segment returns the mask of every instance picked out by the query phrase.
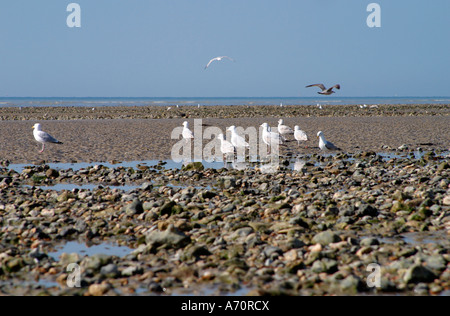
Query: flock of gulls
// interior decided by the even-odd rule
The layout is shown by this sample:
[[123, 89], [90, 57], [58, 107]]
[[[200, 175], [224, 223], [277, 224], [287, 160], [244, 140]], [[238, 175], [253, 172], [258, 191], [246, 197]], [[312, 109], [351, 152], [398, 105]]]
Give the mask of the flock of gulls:
[[[299, 144], [308, 140], [307, 134], [296, 125], [293, 129], [285, 124], [281, 118], [278, 122], [278, 132], [273, 132], [268, 123], [264, 123], [260, 126], [263, 128], [262, 133], [262, 140], [268, 147], [270, 152], [272, 146], [284, 146], [288, 135], [292, 135]], [[221, 152], [225, 156], [236, 153], [236, 149], [243, 148], [249, 148], [250, 146], [243, 137], [238, 134], [235, 126], [231, 126], [226, 130], [231, 132], [231, 136], [230, 141], [226, 140], [224, 134], [219, 134], [217, 138], [221, 143]], [[45, 149], [45, 145], [50, 143], [55, 144], [64, 144], [48, 133], [42, 130], [41, 124], [38, 123], [33, 126], [33, 134], [36, 141], [42, 144], [42, 149], [38, 152], [42, 153]], [[341, 150], [336, 146], [325, 139], [322, 130], [316, 135], [319, 139], [319, 148], [322, 150]], [[313, 87], [317, 87], [321, 89], [317, 94], [326, 95], [330, 95], [334, 93], [333, 89], [340, 89], [340, 83], [328, 88], [321, 84], [306, 85], [306, 88]], [[183, 125], [182, 137], [188, 142], [194, 138], [194, 134], [189, 128], [187, 120]], [[220, 56], [211, 59], [207, 64], [204, 69], [208, 69], [212, 63], [227, 60], [235, 62], [233, 58], [226, 56]], [[321, 109], [323, 108], [319, 103], [317, 106]]]
[[[303, 142], [308, 141], [309, 139], [305, 131], [301, 130], [297, 124], [294, 128], [294, 131], [290, 126], [284, 125], [284, 121], [281, 118], [278, 122], [277, 132], [273, 132], [268, 123], [264, 123], [259, 127], [262, 127], [262, 141], [268, 146], [270, 155], [272, 147], [287, 146], [285, 144], [288, 140], [288, 135], [292, 135], [299, 145]], [[221, 142], [220, 150], [225, 160], [230, 155], [235, 155], [238, 149], [245, 149], [250, 147], [250, 145], [245, 139], [245, 138], [238, 134], [236, 126], [231, 126], [226, 129], [231, 133], [229, 140], [225, 139], [224, 134], [218, 134], [217, 139]], [[319, 148], [324, 151], [340, 151], [341, 149], [325, 139], [323, 132], [319, 130], [317, 137], [319, 140]], [[188, 143], [194, 138], [194, 134], [189, 128], [189, 124], [186, 120], [183, 124], [182, 137]]]

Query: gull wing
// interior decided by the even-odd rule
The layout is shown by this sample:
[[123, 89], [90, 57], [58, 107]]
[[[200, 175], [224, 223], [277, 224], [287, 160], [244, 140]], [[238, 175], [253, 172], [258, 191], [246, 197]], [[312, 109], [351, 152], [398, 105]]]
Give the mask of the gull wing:
[[306, 86], [306, 88], [317, 86], [318, 87], [322, 90], [326, 90], [326, 87], [322, 84], [314, 84]]
[[340, 84], [337, 84], [331, 88], [335, 88], [339, 90], [340, 90]]
[[340, 150], [340, 148], [339, 148], [332, 143], [328, 141], [326, 141], [325, 144], [326, 148], [330, 150]]
[[49, 143], [62, 143], [60, 142], [49, 134], [43, 131], [40, 131], [36, 133], [38, 137], [42, 142]]

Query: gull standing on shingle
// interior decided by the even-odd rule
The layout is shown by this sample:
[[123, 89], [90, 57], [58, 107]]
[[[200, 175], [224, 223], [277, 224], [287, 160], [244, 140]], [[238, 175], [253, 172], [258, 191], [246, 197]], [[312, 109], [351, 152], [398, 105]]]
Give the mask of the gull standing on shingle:
[[294, 131], [289, 126], [285, 125], [283, 119], [280, 119], [278, 122], [278, 131], [281, 136], [281, 137], [285, 142], [286, 140], [287, 139], [283, 136], [287, 135], [294, 134]]
[[46, 143], [63, 144], [63, 143], [59, 141], [46, 132], [42, 131], [41, 126], [41, 124], [37, 123], [33, 126], [34, 131], [33, 132], [34, 137], [36, 141], [42, 144], [42, 149], [38, 152], [42, 153], [44, 151]]
[[244, 138], [239, 135], [238, 134], [235, 126], [231, 126], [226, 130], [231, 131], [231, 144], [236, 148], [247, 148], [251, 146], [246, 142]]
[[263, 129], [262, 137], [263, 141], [269, 148], [269, 153], [271, 153], [271, 147], [274, 146], [278, 147], [283, 144], [283, 141], [280, 135], [280, 134], [271, 131], [269, 126], [268, 123], [264, 123], [260, 126], [264, 128]]
[[319, 141], [319, 147], [320, 149], [325, 151], [329, 150], [342, 150], [336, 146], [332, 143], [326, 140], [324, 136], [322, 131], [319, 131], [317, 135], [317, 136], [320, 140]]
[[216, 137], [221, 141], [221, 145], [220, 149], [223, 155], [223, 160], [225, 161], [227, 156], [231, 154], [232, 154], [234, 158], [235, 150], [235, 146], [234, 148], [233, 144], [226, 140], [225, 139], [223, 134], [220, 134]]
[[183, 121], [183, 128], [182, 135], [184, 139], [185, 139], [188, 144], [189, 140], [194, 138], [194, 136], [192, 132], [189, 128], [189, 124], [186, 120], [184, 123]]
[[302, 130], [300, 130], [300, 127], [296, 125], [294, 128], [295, 128], [294, 134], [294, 138], [297, 140], [299, 146], [301, 141], [308, 141], [308, 137], [306, 133]]

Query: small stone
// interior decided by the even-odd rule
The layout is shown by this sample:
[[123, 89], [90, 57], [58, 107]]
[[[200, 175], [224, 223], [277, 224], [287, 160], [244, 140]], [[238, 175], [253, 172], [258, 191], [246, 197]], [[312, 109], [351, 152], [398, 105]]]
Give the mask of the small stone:
[[86, 269], [91, 269], [97, 271], [102, 267], [108, 264], [113, 260], [110, 256], [103, 254], [95, 254], [83, 260], [83, 262], [85, 265]]
[[284, 259], [289, 262], [290, 262], [294, 261], [298, 259], [298, 254], [297, 250], [293, 249], [284, 254]]
[[146, 238], [146, 242], [148, 245], [152, 245], [157, 247], [162, 246], [178, 249], [179, 248], [183, 248], [190, 243], [190, 238], [183, 233], [176, 229], [172, 223], [166, 230], [162, 232], [158, 230], [147, 234]]
[[182, 167], [182, 171], [203, 171], [205, 169], [202, 163], [200, 162], [192, 162], [194, 163], [190, 163]]
[[370, 205], [366, 204], [364, 204], [360, 206], [356, 214], [362, 217], [367, 216], [374, 217], [378, 216], [378, 210], [374, 207]]
[[352, 275], [351, 275], [339, 282], [339, 287], [343, 292], [351, 294], [355, 294], [362, 291], [364, 287], [364, 285], [360, 278]]
[[446, 196], [445, 196], [442, 203], [444, 204], [442, 205], [449, 206], [450, 206], [450, 195]]
[[318, 243], [314, 245], [309, 247], [310, 248], [308, 248], [310, 252], [321, 252], [323, 249], [322, 245], [319, 243]]
[[120, 275], [117, 265], [113, 264], [109, 264], [107, 265], [102, 267], [100, 271], [100, 274], [108, 278], [115, 278]]
[[404, 277], [404, 280], [406, 284], [428, 283], [432, 282], [437, 278], [435, 274], [425, 267], [424, 267], [420, 265], [414, 265], [407, 271]]
[[48, 169], [46, 172], [46, 177], [49, 178], [54, 179], [59, 177], [60, 175], [58, 171], [54, 169]]
[[142, 214], [144, 211], [142, 203], [138, 199], [134, 199], [132, 203], [125, 206], [125, 212], [128, 216], [132, 216], [136, 214]]
[[440, 172], [444, 171], [445, 170], [450, 168], [450, 164], [448, 162], [445, 162], [441, 163], [438, 167], [437, 171]]
[[378, 245], [380, 244], [378, 240], [379, 239], [373, 238], [365, 238], [361, 240], [360, 245], [363, 246], [367, 246], [365, 247]]
[[106, 283], [101, 283], [103, 284], [93, 284], [90, 286], [89, 287], [88, 291], [91, 296], [101, 296], [105, 294], [109, 291], [111, 287], [110, 285]]
[[327, 231], [319, 233], [313, 237], [312, 242], [315, 244], [319, 243], [320, 244], [323, 246], [330, 245], [328, 244], [339, 242], [341, 241], [340, 237], [331, 231]]

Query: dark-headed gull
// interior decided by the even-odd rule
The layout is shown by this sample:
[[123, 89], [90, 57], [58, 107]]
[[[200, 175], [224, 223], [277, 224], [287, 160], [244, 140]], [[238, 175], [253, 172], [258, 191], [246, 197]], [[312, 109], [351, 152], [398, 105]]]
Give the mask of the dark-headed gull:
[[340, 89], [340, 85], [338, 84], [335, 85], [335, 86], [328, 88], [327, 88], [322, 84], [314, 84], [306, 86], [306, 88], [317, 86], [318, 87], [323, 91], [319, 92], [318, 93], [318, 94], [325, 95], [330, 95], [334, 93], [333, 88]]
[[40, 152], [41, 153], [44, 151], [45, 147], [45, 143], [63, 144], [63, 143], [59, 141], [46, 132], [42, 131], [41, 126], [41, 124], [37, 123], [33, 126], [34, 131], [33, 132], [34, 137], [36, 141], [42, 144], [42, 148]]

